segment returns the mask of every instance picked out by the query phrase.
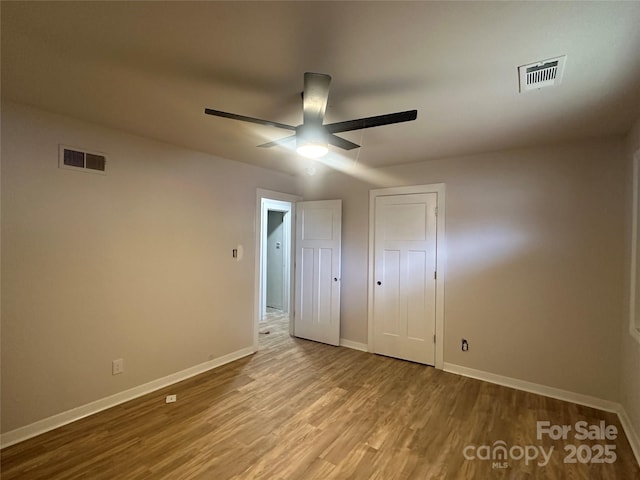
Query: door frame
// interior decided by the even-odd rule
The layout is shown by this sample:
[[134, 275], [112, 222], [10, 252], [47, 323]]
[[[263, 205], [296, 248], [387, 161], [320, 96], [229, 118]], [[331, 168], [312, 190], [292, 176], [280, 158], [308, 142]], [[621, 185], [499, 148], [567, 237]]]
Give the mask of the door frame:
[[[301, 201], [302, 197], [295, 195], [258, 188], [256, 192], [256, 210], [254, 231], [256, 235], [255, 242], [255, 252], [254, 303], [253, 350], [257, 352], [259, 345], [259, 323], [262, 316], [264, 303], [266, 299], [266, 288], [263, 290], [266, 273], [266, 246], [263, 240], [263, 233], [266, 229], [266, 213], [268, 209], [264, 206], [271, 201], [275, 207], [278, 202], [287, 202], [291, 204], [290, 213], [288, 221], [289, 229], [287, 241], [289, 247], [288, 256], [286, 260], [289, 279], [289, 284], [285, 294], [287, 298], [286, 303], [289, 316], [293, 312], [294, 290], [295, 285], [294, 270], [295, 236], [295, 210], [296, 202]], [[290, 319], [289, 326], [290, 334], [293, 334], [293, 323]], [[273, 211], [279, 208], [272, 208]]]
[[435, 368], [443, 370], [444, 364], [444, 290], [446, 274], [445, 209], [445, 183], [373, 189], [369, 193], [369, 247], [368, 280], [368, 351], [373, 352], [374, 327], [373, 322], [375, 267], [375, 214], [376, 197], [387, 196], [428, 193], [437, 193], [436, 244], [436, 263], [437, 279], [436, 283], [435, 350]]

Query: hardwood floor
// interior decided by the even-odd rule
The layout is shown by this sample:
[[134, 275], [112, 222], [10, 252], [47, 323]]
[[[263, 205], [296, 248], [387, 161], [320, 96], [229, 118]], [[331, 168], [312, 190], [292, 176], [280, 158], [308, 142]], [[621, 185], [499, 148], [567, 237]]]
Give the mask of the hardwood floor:
[[[1, 479], [200, 479], [204, 480], [245, 479], [381, 479], [640, 479], [640, 471], [616, 415], [439, 371], [432, 368], [344, 348], [339, 348], [288, 337], [288, 326], [281, 316], [272, 315], [267, 324], [270, 334], [261, 334], [260, 349], [256, 354], [3, 450]], [[616, 440], [575, 440], [575, 424], [579, 421], [616, 426], [618, 433]], [[616, 460], [612, 463], [564, 463], [567, 444], [579, 447], [578, 460], [602, 453], [597, 445], [615, 445]], [[551, 425], [572, 425], [568, 440], [536, 439], [536, 421], [549, 421]], [[512, 451], [504, 461], [481, 460], [500, 440]], [[527, 450], [532, 457], [534, 448], [540, 456], [531, 462], [517, 456]], [[553, 447], [548, 463], [542, 467], [541, 447], [547, 452]], [[165, 405], [165, 394], [177, 393], [178, 402]]]

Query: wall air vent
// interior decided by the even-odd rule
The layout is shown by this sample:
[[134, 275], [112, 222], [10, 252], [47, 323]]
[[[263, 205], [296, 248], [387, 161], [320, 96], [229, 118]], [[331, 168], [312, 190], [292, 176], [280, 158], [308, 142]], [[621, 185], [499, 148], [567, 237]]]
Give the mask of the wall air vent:
[[524, 92], [557, 85], [561, 83], [564, 71], [566, 56], [554, 58], [518, 67], [520, 83], [520, 93]]
[[105, 174], [106, 166], [106, 158], [105, 154], [96, 152], [89, 152], [84, 149], [62, 145], [59, 145], [59, 168], [78, 170], [92, 173]]

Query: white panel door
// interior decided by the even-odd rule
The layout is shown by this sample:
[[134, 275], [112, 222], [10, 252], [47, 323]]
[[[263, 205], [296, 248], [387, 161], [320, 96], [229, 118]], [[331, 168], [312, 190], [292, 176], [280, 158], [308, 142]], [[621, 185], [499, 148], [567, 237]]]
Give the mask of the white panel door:
[[385, 355], [430, 365], [435, 365], [436, 273], [436, 217], [437, 193], [378, 196], [375, 203], [374, 250], [374, 322], [373, 344], [374, 352]]
[[339, 346], [340, 334], [340, 294], [341, 242], [341, 200], [297, 202], [296, 227], [296, 253], [294, 335], [298, 337]]

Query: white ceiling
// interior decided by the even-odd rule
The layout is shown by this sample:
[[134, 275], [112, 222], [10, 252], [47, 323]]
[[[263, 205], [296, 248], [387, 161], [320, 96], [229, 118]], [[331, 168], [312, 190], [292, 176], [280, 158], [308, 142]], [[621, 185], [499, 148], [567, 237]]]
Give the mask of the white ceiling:
[[[304, 71], [329, 73], [333, 78], [325, 123], [412, 109], [418, 109], [417, 121], [340, 134], [363, 147], [347, 153], [334, 149], [327, 160], [347, 165], [382, 166], [591, 137], [624, 134], [640, 115], [640, 1], [628, 2], [79, 2], [2, 2], [2, 97], [215, 155], [294, 173], [302, 171], [307, 161], [281, 147], [258, 149], [257, 144], [289, 135], [289, 131], [203, 115], [205, 107], [297, 125], [301, 122], [301, 93]], [[561, 86], [519, 94], [517, 66], [567, 54], [566, 71]]]

